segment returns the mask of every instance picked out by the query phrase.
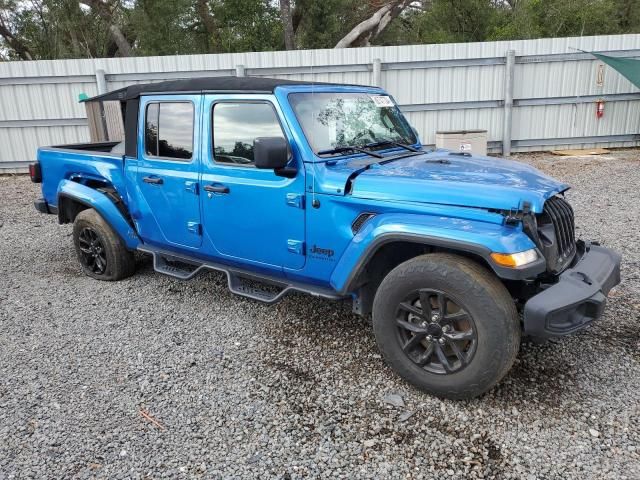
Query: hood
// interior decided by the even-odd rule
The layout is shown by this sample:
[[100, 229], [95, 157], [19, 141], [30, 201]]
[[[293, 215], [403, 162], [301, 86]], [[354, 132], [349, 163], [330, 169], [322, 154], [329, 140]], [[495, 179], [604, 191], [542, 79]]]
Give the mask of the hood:
[[[546, 199], [569, 188], [567, 184], [562, 183], [523, 163], [493, 157], [462, 155], [445, 150], [438, 150], [426, 153], [393, 160], [380, 164], [373, 164], [359, 174], [352, 161], [352, 179], [351, 194], [358, 198], [442, 204], [505, 210], [522, 208], [523, 202], [530, 202], [532, 212], [540, 213]], [[349, 168], [349, 162], [345, 166]]]

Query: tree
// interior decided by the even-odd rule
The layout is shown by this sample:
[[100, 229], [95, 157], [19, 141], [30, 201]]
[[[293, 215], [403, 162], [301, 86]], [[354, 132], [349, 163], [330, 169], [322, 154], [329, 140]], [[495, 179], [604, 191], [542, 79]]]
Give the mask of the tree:
[[34, 57], [30, 50], [26, 39], [22, 38], [17, 30], [16, 26], [19, 9], [17, 2], [0, 0], [0, 34], [7, 46], [12, 51], [14, 55], [23, 60], [32, 60]]
[[284, 42], [286, 50], [295, 50], [295, 42], [293, 22], [292, 15], [291, 4], [290, 0], [280, 0], [280, 12], [281, 20], [283, 25], [284, 37]]
[[410, 0], [393, 0], [385, 4], [375, 11], [375, 13], [358, 24], [341, 39], [335, 46], [335, 48], [341, 48], [361, 46], [368, 46], [373, 39], [374, 41], [389, 24], [393, 20], [414, 1]]
[[[135, 41], [132, 45], [132, 52], [136, 55], [166, 55], [208, 53], [214, 52], [217, 43], [215, 23], [208, 9], [206, 2], [187, 0], [138, 0], [127, 15], [127, 28], [135, 33]], [[209, 30], [208, 19], [203, 20], [201, 15], [205, 13], [210, 15], [213, 23], [212, 30]], [[205, 12], [202, 11], [202, 3], [204, 3]]]
[[0, 16], [0, 34], [4, 39], [8, 45], [15, 53], [20, 59], [25, 60], [32, 60], [33, 57], [28, 47], [24, 44], [22, 40], [16, 37], [11, 31], [9, 27], [7, 22]]
[[216, 0], [211, 2], [211, 9], [216, 20], [221, 43], [216, 48], [216, 52], [272, 51], [282, 49], [283, 45], [282, 25], [278, 8], [269, 0]]
[[0, 59], [17, 60], [210, 53], [364, 46], [372, 44], [391, 45], [479, 41], [622, 33], [640, 33], [640, 2], [635, 0], [274, 0], [0, 0]]
[[204, 27], [207, 51], [208, 52], [214, 51], [215, 46], [220, 44], [220, 37], [216, 20], [210, 9], [209, 4], [207, 0], [196, 0], [196, 10], [200, 21], [203, 27]]
[[105, 23], [116, 45], [117, 45], [119, 54], [126, 57], [131, 55], [131, 47], [128, 40], [123, 33], [119, 24], [116, 14], [118, 3], [111, 4], [101, 0], [80, 0], [81, 3], [91, 8]]

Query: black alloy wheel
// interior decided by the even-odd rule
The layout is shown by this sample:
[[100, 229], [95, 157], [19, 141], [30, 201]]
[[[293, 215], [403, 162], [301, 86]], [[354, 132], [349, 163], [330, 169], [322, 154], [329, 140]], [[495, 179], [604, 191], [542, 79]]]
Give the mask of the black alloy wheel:
[[472, 361], [477, 345], [477, 331], [472, 317], [458, 302], [442, 291], [425, 288], [411, 292], [398, 306], [396, 318], [397, 337], [406, 355], [416, 364], [428, 372], [444, 375], [460, 371]]
[[97, 232], [89, 227], [84, 227], [78, 235], [79, 249], [81, 253], [80, 260], [84, 267], [85, 267], [93, 273], [97, 275], [101, 275], [105, 273], [107, 269], [107, 258], [105, 248]]

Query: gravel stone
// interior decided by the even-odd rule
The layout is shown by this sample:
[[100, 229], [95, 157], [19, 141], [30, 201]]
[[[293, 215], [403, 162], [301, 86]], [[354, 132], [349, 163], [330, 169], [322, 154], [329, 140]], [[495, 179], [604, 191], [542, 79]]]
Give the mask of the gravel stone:
[[[305, 478], [464, 479], [640, 479], [640, 213], [639, 206], [640, 166], [638, 150], [620, 150], [604, 156], [581, 158], [536, 154], [517, 157], [574, 186], [567, 196], [575, 208], [578, 237], [596, 240], [623, 253], [623, 283], [611, 294], [604, 317], [589, 329], [572, 336], [539, 345], [523, 343], [515, 366], [503, 381], [480, 399], [456, 402], [429, 397], [402, 381], [381, 361], [369, 323], [352, 314], [349, 305], [296, 294], [271, 307], [229, 294], [224, 277], [211, 272], [186, 283], [154, 273], [149, 258], [139, 256], [137, 275], [120, 282], [98, 282], [83, 275], [73, 252], [70, 225], [58, 226], [55, 216], [40, 215], [32, 205], [40, 190], [24, 176], [0, 177], [0, 479], [117, 478], [296, 479]], [[403, 410], [385, 405], [383, 392], [395, 392], [414, 414], [404, 422], [397, 421]], [[164, 426], [163, 430], [144, 417], [141, 410]]]
[[395, 407], [400, 408], [404, 408], [405, 404], [405, 403], [401, 395], [393, 393], [388, 393], [390, 394], [386, 394], [384, 398], [384, 402]]
[[400, 422], [405, 422], [411, 418], [416, 412], [414, 411], [404, 411], [403, 414], [402, 412], [398, 418], [399, 423]]

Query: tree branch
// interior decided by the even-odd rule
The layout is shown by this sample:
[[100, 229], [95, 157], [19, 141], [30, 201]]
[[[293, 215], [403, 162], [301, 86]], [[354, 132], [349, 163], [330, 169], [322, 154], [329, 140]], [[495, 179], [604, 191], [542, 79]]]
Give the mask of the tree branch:
[[8, 46], [23, 60], [33, 60], [33, 56], [31, 52], [27, 46], [18, 38], [12, 33], [6, 24], [3, 18], [0, 15], [0, 36], [4, 38]]
[[293, 50], [296, 48], [295, 43], [294, 30], [291, 7], [290, 0], [280, 0], [280, 14], [283, 25], [285, 46], [286, 50]]
[[116, 23], [112, 12], [109, 8], [108, 5], [101, 0], [79, 0], [79, 2], [91, 8], [99, 16], [104, 20], [108, 27], [111, 37], [116, 45], [121, 56], [126, 57], [131, 56], [131, 46], [120, 28]]
[[216, 19], [209, 9], [208, 0], [196, 0], [196, 11], [203, 25], [207, 35], [207, 48], [209, 52], [213, 51], [212, 47], [211, 40], [219, 44], [221, 43]]
[[370, 17], [358, 24], [337, 43], [334, 48], [345, 48], [361, 46], [368, 46], [388, 25], [393, 20], [406, 8], [413, 3], [415, 3], [415, 0], [394, 0], [385, 4], [380, 8]]

